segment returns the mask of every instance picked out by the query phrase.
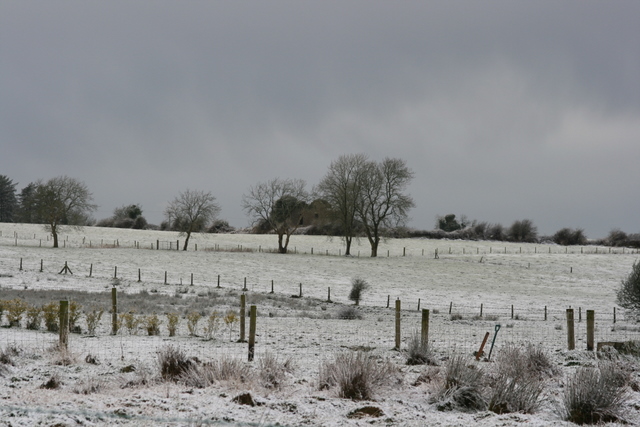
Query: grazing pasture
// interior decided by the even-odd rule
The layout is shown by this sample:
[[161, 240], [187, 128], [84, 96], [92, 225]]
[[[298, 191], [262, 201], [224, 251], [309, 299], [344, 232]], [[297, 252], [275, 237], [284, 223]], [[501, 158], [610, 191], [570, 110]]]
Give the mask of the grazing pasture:
[[[0, 301], [22, 300], [33, 307], [68, 299], [80, 306], [75, 333], [70, 333], [67, 353], [58, 349], [59, 333], [46, 331], [45, 323], [30, 330], [26, 311], [19, 326], [9, 328], [6, 308], [0, 330], [0, 349], [15, 362], [0, 365], [0, 419], [12, 416], [24, 423], [58, 421], [64, 424], [82, 418], [86, 424], [181, 425], [224, 422], [296, 425], [394, 424], [403, 425], [541, 425], [562, 424], [562, 386], [578, 367], [595, 367], [599, 363], [593, 351], [586, 351], [586, 310], [595, 311], [595, 342], [640, 340], [640, 329], [633, 318], [616, 306], [614, 293], [639, 256], [635, 250], [592, 246], [566, 247], [555, 245], [413, 239], [390, 239], [382, 243], [377, 258], [370, 258], [366, 239], [354, 245], [352, 257], [344, 257], [341, 239], [315, 236], [292, 236], [289, 255], [276, 254], [277, 239], [274, 235], [202, 234], [192, 236], [189, 251], [180, 251], [178, 233], [89, 227], [61, 235], [61, 248], [51, 249], [51, 241], [38, 225], [0, 224]], [[549, 358], [558, 371], [538, 385], [539, 401], [526, 405], [533, 413], [504, 414], [483, 404], [470, 413], [460, 409], [442, 387], [449, 361], [475, 366], [485, 374], [481, 384], [483, 396], [495, 395], [496, 384], [486, 378], [499, 377], [502, 354], [514, 354], [514, 348], [533, 346]], [[364, 400], [376, 409], [357, 412], [367, 405], [357, 399], [345, 398], [325, 369], [339, 370], [340, 363], [356, 364], [361, 369], [376, 369]], [[638, 423], [637, 359], [624, 357], [623, 365], [629, 367], [625, 418]], [[419, 351], [414, 338], [422, 332], [423, 309], [429, 310], [428, 359], [440, 366], [406, 365], [407, 355]], [[240, 297], [245, 294], [247, 312], [256, 305], [255, 361], [247, 362], [248, 344], [239, 340], [249, 335], [250, 319], [240, 322]], [[178, 359], [183, 352], [185, 372], [169, 381], [158, 367], [160, 359]], [[573, 308], [576, 350], [567, 350], [567, 308]], [[354, 279], [367, 281], [357, 307], [348, 299]], [[111, 309], [113, 288], [117, 295], [118, 329], [114, 336]], [[487, 332], [491, 337], [479, 362], [474, 356]], [[247, 392], [256, 406], [239, 404], [235, 398]], [[158, 335], [150, 334], [147, 327], [156, 317]], [[55, 389], [39, 388], [52, 379], [60, 383]], [[220, 379], [225, 367], [238, 375]], [[169, 332], [173, 314], [174, 334]], [[485, 362], [491, 348], [494, 357]], [[399, 317], [394, 309], [400, 300]]]

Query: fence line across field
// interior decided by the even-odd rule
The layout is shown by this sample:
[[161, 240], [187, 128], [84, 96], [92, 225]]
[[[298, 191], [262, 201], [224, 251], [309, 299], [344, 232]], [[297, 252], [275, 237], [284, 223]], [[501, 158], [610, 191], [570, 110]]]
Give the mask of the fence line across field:
[[[483, 336], [495, 326], [495, 336], [501, 330], [499, 345], [510, 344], [533, 344], [557, 350], [564, 347], [559, 343], [566, 342], [568, 350], [578, 349], [595, 350], [595, 343], [636, 341], [640, 338], [640, 328], [615, 326], [612, 318], [597, 316], [593, 310], [586, 311], [586, 322], [575, 316], [576, 309], [566, 309], [564, 318], [555, 315], [551, 321], [512, 318], [508, 320], [478, 316], [457, 318], [434, 310], [424, 309], [420, 311], [402, 310], [400, 298], [394, 301], [395, 321], [389, 321], [380, 316], [373, 326], [357, 320], [307, 318], [303, 317], [274, 318], [261, 313], [258, 321], [258, 306], [252, 305], [250, 311], [250, 326], [248, 340], [245, 334], [246, 305], [247, 299], [245, 294], [240, 295], [240, 312], [239, 339], [235, 341], [229, 328], [229, 341], [224, 334], [213, 334], [206, 340], [193, 336], [175, 336], [168, 338], [159, 335], [159, 331], [147, 336], [126, 334], [118, 325], [117, 288], [111, 290], [112, 304], [111, 329], [103, 327], [102, 333], [111, 337], [105, 339], [95, 335], [69, 334], [69, 302], [64, 300], [59, 303], [59, 336], [39, 330], [21, 330], [17, 328], [1, 328], [0, 343], [47, 352], [57, 343], [59, 348], [68, 348], [73, 352], [105, 359], [139, 360], [141, 348], [157, 350], [168, 343], [189, 344], [189, 352], [195, 352], [202, 359], [216, 358], [222, 355], [240, 357], [248, 352], [244, 343], [249, 343], [248, 357], [251, 362], [258, 346], [258, 352], [272, 352], [280, 355], [299, 356], [321, 360], [329, 354], [344, 350], [403, 349], [416, 333], [433, 348], [446, 352], [474, 352]], [[154, 352], [143, 351], [152, 361]], [[390, 310], [379, 308], [381, 315]]]
[[[333, 302], [331, 296], [331, 289], [312, 285], [305, 285], [301, 282], [275, 285], [274, 280], [248, 283], [246, 276], [241, 283], [233, 283], [225, 282], [222, 275], [217, 274], [213, 280], [202, 281], [192, 273], [187, 277], [179, 277], [179, 282], [175, 282], [175, 273], [170, 276], [167, 270], [160, 273], [153, 271], [153, 277], [151, 281], [146, 278], [151, 273], [147, 270], [143, 273], [139, 267], [132, 275], [130, 271], [124, 272], [116, 266], [110, 269], [103, 267], [99, 270], [92, 262], [87, 269], [86, 265], [71, 266], [65, 261], [64, 265], [60, 271], [57, 266], [53, 271], [45, 269], [43, 258], [36, 262], [28, 262], [20, 258], [18, 268], [19, 272], [29, 269], [33, 271], [63, 274], [78, 274], [81, 267], [87, 270], [87, 278], [99, 277], [113, 279], [124, 279], [125, 275], [132, 276], [129, 280], [155, 284], [184, 286], [197, 284], [206, 287], [211, 291], [217, 289], [231, 289], [244, 292], [263, 293], [274, 293], [304, 297], [310, 297]], [[429, 297], [426, 295], [413, 301], [405, 301], [405, 308], [418, 311], [422, 308], [429, 308], [437, 312], [444, 312], [450, 315], [465, 317], [498, 317], [504, 319], [536, 319], [550, 320], [556, 317], [563, 316], [562, 310], [567, 308], [557, 309], [542, 305], [535, 307], [518, 307], [514, 305], [507, 306], [486, 304], [481, 302], [474, 305], [450, 302], [449, 305], [439, 305], [429, 301]], [[613, 324], [619, 321], [626, 321], [626, 311], [617, 306], [607, 307], [599, 306], [598, 311], [600, 316], [606, 316], [612, 319]], [[371, 306], [380, 306], [389, 308], [393, 297], [389, 294], [385, 300], [362, 299], [362, 303]], [[583, 307], [578, 306], [576, 316], [578, 322], [583, 321]], [[156, 288], [151, 292], [158, 292]]]
[[[640, 254], [640, 249], [636, 248], [616, 247], [593, 245], [581, 246], [562, 246], [554, 244], [532, 244], [528, 243], [524, 246], [518, 246], [513, 242], [507, 242], [509, 245], [489, 245], [477, 246], [471, 245], [453, 248], [452, 246], [443, 245], [433, 249], [409, 249], [405, 247], [393, 253], [389, 250], [379, 252], [378, 257], [393, 257], [416, 256], [437, 258], [448, 255], [467, 255], [532, 254]], [[169, 240], [162, 240], [158, 239], [145, 241], [135, 240], [111, 239], [90, 240], [85, 237], [75, 237], [71, 240], [69, 235], [63, 235], [60, 240], [61, 247], [90, 248], [126, 248], [160, 250], [182, 250], [181, 239]], [[277, 252], [277, 246], [251, 246], [240, 244], [235, 245], [227, 244], [199, 245], [195, 241], [189, 249], [194, 251], [247, 252]], [[10, 237], [0, 230], [0, 239], [7, 241], [13, 241], [13, 246], [27, 246], [50, 247], [54, 244], [50, 234], [41, 235], [33, 234], [26, 235], [13, 232]], [[293, 246], [289, 251], [294, 254], [333, 256], [343, 256], [342, 249], [333, 249]], [[358, 257], [368, 257], [369, 250], [362, 252], [358, 250], [351, 255]]]

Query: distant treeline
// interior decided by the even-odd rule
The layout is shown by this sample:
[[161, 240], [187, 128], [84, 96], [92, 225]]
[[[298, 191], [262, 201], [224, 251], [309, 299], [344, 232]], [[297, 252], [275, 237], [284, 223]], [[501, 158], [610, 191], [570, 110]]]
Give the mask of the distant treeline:
[[[561, 245], [602, 245], [620, 247], [640, 248], [640, 233], [626, 233], [619, 229], [612, 229], [607, 237], [595, 240], [587, 237], [581, 228], [563, 228], [550, 236], [539, 236], [537, 228], [531, 220], [527, 219], [514, 221], [510, 226], [506, 227], [501, 224], [470, 220], [463, 215], [458, 218], [453, 213], [436, 218], [435, 228], [431, 230], [418, 230], [400, 226], [384, 228], [383, 235], [389, 237], [501, 241], [531, 243], [555, 243]], [[39, 180], [29, 184], [19, 192], [16, 191], [16, 183], [6, 176], [0, 174], [0, 222], [30, 223], [45, 224], [49, 222], [42, 212], [48, 212], [57, 205], [50, 201], [46, 202], [46, 210], [41, 209], [43, 194], [37, 193], [48, 184]], [[184, 231], [179, 221], [166, 220], [159, 225], [149, 224], [142, 214], [142, 207], [136, 203], [116, 208], [111, 217], [96, 221], [87, 214], [91, 209], [80, 211], [72, 217], [67, 210], [59, 220], [61, 225], [67, 224], [135, 229], [145, 229], [175, 231]], [[324, 198], [319, 198], [310, 203], [297, 203], [301, 206], [295, 212], [296, 225], [295, 234], [339, 236], [346, 236], [343, 221], [336, 220], [335, 207]], [[193, 231], [212, 233], [269, 233], [273, 231], [266, 220], [258, 221], [249, 229], [237, 230], [222, 219], [213, 218], [211, 222], [196, 223]], [[366, 227], [355, 218], [350, 226], [349, 233], [356, 237], [366, 238]], [[91, 194], [86, 191], [85, 198], [91, 200]]]

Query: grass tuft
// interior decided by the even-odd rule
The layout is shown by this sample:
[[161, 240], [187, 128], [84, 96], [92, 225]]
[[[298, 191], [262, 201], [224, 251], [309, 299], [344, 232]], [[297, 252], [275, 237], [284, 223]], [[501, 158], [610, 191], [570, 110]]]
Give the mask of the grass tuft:
[[406, 365], [437, 365], [437, 362], [433, 353], [427, 341], [423, 343], [420, 335], [418, 332], [414, 332], [409, 341], [406, 352], [407, 356]]
[[158, 350], [157, 355], [157, 361], [160, 371], [161, 378], [166, 381], [176, 381], [195, 364], [193, 360], [187, 357], [183, 351], [176, 346], [169, 345], [165, 345]]
[[454, 355], [449, 360], [446, 366], [444, 377], [435, 394], [432, 401], [440, 411], [460, 410], [464, 412], [470, 412], [483, 410], [487, 407], [487, 403], [483, 395], [483, 380], [484, 374], [482, 370], [473, 365], [468, 365], [466, 359], [460, 355]]
[[334, 360], [323, 363], [320, 370], [319, 379], [319, 388], [324, 389], [337, 386], [339, 397], [355, 400], [368, 400], [372, 399], [376, 388], [393, 382], [397, 378], [398, 370], [391, 362], [378, 360], [369, 354], [362, 352], [351, 352], [337, 354]]
[[562, 406], [559, 411], [563, 419], [580, 425], [587, 424], [594, 424], [623, 421], [623, 407], [628, 397], [624, 388], [628, 381], [628, 374], [619, 367], [613, 363], [601, 363], [598, 368], [579, 368], [566, 386]]

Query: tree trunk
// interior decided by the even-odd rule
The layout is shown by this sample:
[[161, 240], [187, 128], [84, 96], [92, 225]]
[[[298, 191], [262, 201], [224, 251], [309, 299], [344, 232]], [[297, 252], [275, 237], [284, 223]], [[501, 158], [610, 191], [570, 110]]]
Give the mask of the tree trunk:
[[380, 242], [380, 238], [379, 237], [375, 237], [370, 241], [371, 245], [371, 257], [377, 257], [379, 242]]
[[51, 227], [51, 231], [53, 238], [53, 246], [54, 248], [58, 248], [59, 247], [58, 242], [58, 236], [56, 228], [53, 224]]
[[183, 251], [187, 251], [188, 244], [190, 237], [191, 232], [188, 232], [186, 235], [186, 237], [185, 242], [183, 247]]
[[346, 246], [345, 255], [346, 256], [350, 256], [350, 252], [352, 241], [352, 237], [345, 237]]
[[[278, 252], [281, 254], [286, 254], [287, 252], [287, 244], [283, 244], [283, 239], [284, 233], [280, 233], [279, 231], [278, 236]], [[288, 244], [288, 240], [287, 238], [287, 242]]]

